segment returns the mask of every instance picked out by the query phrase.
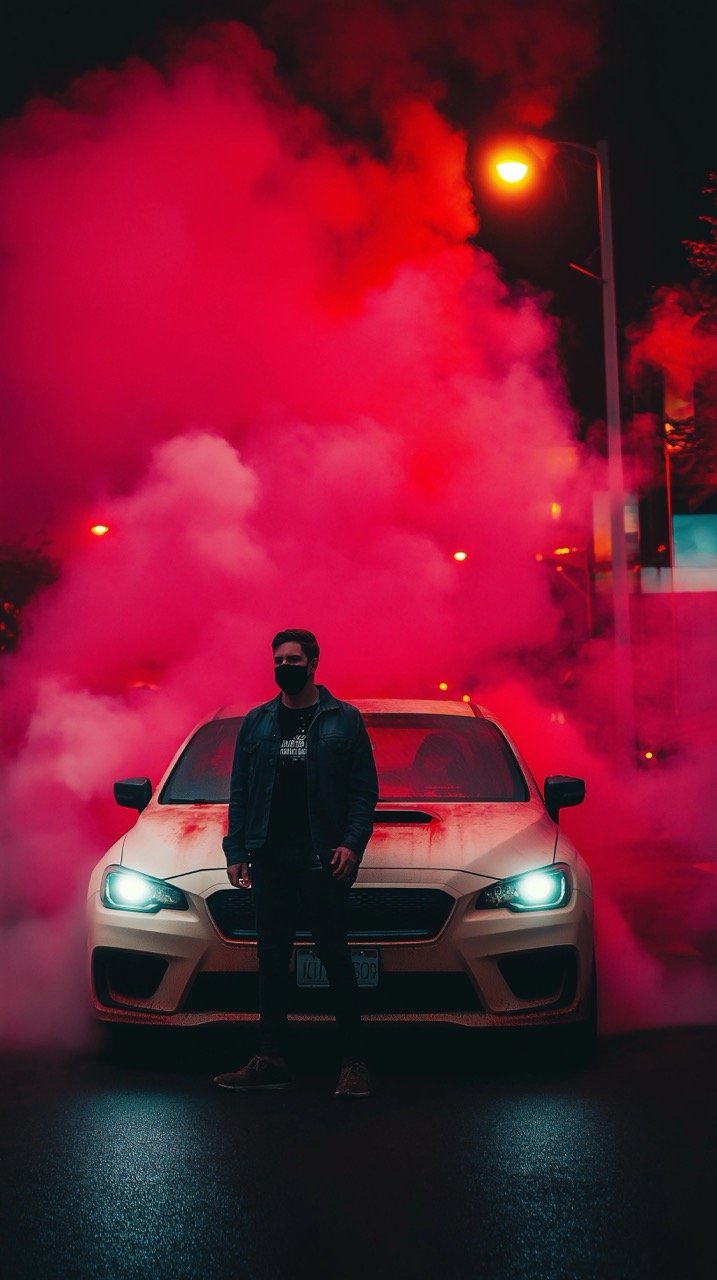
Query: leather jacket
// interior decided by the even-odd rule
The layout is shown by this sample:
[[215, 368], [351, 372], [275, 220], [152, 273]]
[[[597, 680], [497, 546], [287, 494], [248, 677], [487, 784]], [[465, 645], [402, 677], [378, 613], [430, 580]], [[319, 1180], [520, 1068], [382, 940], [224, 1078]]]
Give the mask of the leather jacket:
[[[317, 685], [320, 706], [307, 732], [307, 788], [310, 831], [314, 850], [326, 865], [334, 848], [343, 845], [354, 851], [360, 862], [373, 829], [373, 817], [378, 795], [378, 779], [370, 741], [360, 712], [352, 705], [334, 698], [325, 686]], [[281, 741], [278, 709], [282, 693], [247, 712], [237, 738], [231, 777], [227, 835], [222, 844], [228, 865], [251, 861], [266, 842], [275, 772]]]

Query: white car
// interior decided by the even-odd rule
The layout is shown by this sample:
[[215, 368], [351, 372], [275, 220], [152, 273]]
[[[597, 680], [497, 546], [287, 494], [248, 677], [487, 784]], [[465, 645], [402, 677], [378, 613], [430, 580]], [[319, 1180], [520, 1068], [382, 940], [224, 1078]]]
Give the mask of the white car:
[[[581, 802], [586, 788], [580, 778], [549, 777], [541, 792], [514, 743], [487, 709], [461, 701], [358, 700], [373, 747], [381, 786], [374, 830], [350, 894], [349, 934], [366, 1022], [440, 1022], [473, 1027], [569, 1025], [577, 1041], [590, 1043], [595, 1032], [596, 996], [591, 879], [585, 862], [557, 825], [559, 808]], [[155, 790], [147, 777], [115, 782], [116, 802], [139, 810], [138, 820], [92, 870], [87, 899], [89, 985], [94, 1016], [104, 1023], [180, 1026], [258, 1020], [257, 956], [251, 891], [230, 886], [221, 842], [226, 830], [230, 770], [243, 709], [226, 705], [188, 735]], [[304, 921], [299, 918], [292, 964], [292, 1021], [325, 1021], [332, 1017], [327, 980]]]

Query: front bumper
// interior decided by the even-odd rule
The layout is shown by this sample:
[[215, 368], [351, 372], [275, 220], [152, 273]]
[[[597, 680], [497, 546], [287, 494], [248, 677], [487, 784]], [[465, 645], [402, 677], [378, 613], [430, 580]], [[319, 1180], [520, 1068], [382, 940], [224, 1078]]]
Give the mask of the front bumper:
[[[465, 872], [365, 867], [354, 887], [439, 888], [456, 899], [449, 918], [434, 939], [416, 942], [362, 940], [351, 945], [379, 950], [380, 979], [378, 989], [361, 989], [362, 1016], [366, 1022], [436, 1022], [467, 1026], [530, 1026], [579, 1021], [588, 1017], [593, 956], [593, 918], [589, 882], [578, 875], [570, 902], [563, 908], [517, 915], [505, 909], [476, 911], [473, 903], [485, 880]], [[187, 896], [190, 909], [146, 915], [104, 907], [96, 890], [87, 900], [89, 994], [94, 1017], [105, 1022], [188, 1027], [212, 1023], [258, 1021], [256, 943], [223, 937], [209, 912], [207, 898], [228, 884], [225, 871], [213, 869], [175, 879]], [[329, 993], [293, 988], [292, 1022], [332, 1021]], [[313, 945], [300, 940], [295, 947]]]

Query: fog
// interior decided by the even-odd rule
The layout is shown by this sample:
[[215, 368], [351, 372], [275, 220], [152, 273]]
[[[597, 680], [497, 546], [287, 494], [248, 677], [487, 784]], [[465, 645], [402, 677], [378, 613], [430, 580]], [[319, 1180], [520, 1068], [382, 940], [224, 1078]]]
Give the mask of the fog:
[[[158, 777], [190, 726], [223, 702], [255, 703], [273, 695], [270, 638], [281, 626], [309, 626], [322, 643], [319, 677], [337, 696], [436, 696], [439, 680], [501, 714], [539, 777], [562, 772], [587, 778], [586, 805], [560, 819], [594, 869], [604, 1031], [715, 1018], [705, 943], [716, 902], [708, 803], [714, 786], [711, 724], [684, 738], [671, 766], [650, 772], [615, 764], [609, 639], [565, 640], [565, 606], [535, 555], [554, 545], [558, 507], [570, 524], [586, 523], [594, 488], [606, 487], [602, 461], [579, 443], [557, 356], [556, 327], [544, 300], [508, 286], [488, 253], [465, 242], [479, 227], [465, 175], [466, 140], [443, 113], [435, 24], [422, 6], [408, 6], [402, 28], [391, 8], [367, 5], [365, 58], [377, 23], [385, 33], [383, 60], [366, 92], [361, 59], [350, 64], [325, 8], [327, 42], [301, 24], [305, 7], [277, 5], [272, 15], [305, 54], [291, 83], [279, 78], [274, 56], [255, 33], [237, 23], [218, 24], [171, 45], [161, 68], [137, 61], [82, 77], [59, 100], [35, 100], [2, 130], [3, 378], [6, 438], [0, 540], [14, 546], [46, 540], [62, 571], [24, 613], [22, 643], [2, 664], [4, 896], [2, 934], [4, 1044], [81, 1046], [92, 1041], [84, 984], [83, 902], [90, 868], [132, 819], [112, 801], [112, 780], [130, 774]], [[592, 63], [589, 8], [575, 4], [555, 47], [555, 23], [531, 28], [529, 76], [520, 83], [504, 69], [496, 100], [534, 126], [549, 121], [560, 82], [567, 92]], [[450, 5], [446, 42], [466, 42], [474, 75], [487, 79], [526, 56], [520, 4], [482, 8]], [[663, 671], [659, 642], [641, 649], [642, 670]], [[707, 625], [696, 678], [708, 680], [713, 650]], [[360, 125], [379, 119], [382, 146], [369, 145]], [[670, 900], [688, 870], [697, 892]], [[88, 532], [100, 520], [110, 528], [102, 539]]]

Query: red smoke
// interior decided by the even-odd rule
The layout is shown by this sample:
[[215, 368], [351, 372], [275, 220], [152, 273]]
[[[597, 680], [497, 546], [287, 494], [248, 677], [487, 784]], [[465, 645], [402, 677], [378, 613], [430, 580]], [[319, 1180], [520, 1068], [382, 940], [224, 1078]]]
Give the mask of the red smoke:
[[[413, 79], [388, 7], [371, 11], [392, 32], [377, 89], [394, 76], [382, 104], [386, 156], [339, 138], [317, 109], [300, 104], [277, 78], [273, 58], [249, 30], [232, 23], [197, 33], [160, 71], [138, 62], [77, 81], [63, 102], [36, 101], [4, 129], [2, 233], [5, 310], [2, 375], [9, 407], [2, 541], [32, 540], [45, 532], [64, 561], [61, 579], [28, 610], [20, 652], [6, 659], [2, 712], [9, 740], [3, 808], [9, 863], [4, 943], [14, 980], [6, 1034], [12, 1042], [83, 1034], [81, 910], [88, 869], [128, 820], [110, 801], [112, 778], [146, 772], [156, 779], [187, 727], [220, 702], [263, 699], [272, 692], [269, 639], [281, 625], [310, 625], [322, 643], [320, 678], [340, 695], [433, 695], [440, 680], [501, 710], [540, 771], [585, 773], [591, 799], [575, 822], [602, 893], [631, 894], [621, 875], [627, 859], [645, 875], [656, 785], [631, 779], [629, 797], [575, 728], [552, 730], [550, 695], [530, 693], [522, 657], [558, 641], [561, 619], [535, 555], [554, 539], [551, 503], [559, 502], [576, 522], [584, 520], [600, 465], [578, 457], [555, 352], [553, 323], [530, 297], [510, 294], [490, 257], [463, 244], [476, 227], [463, 174], [465, 142], [438, 111], [439, 93], [425, 94], [437, 23], [430, 6], [414, 6], [403, 17], [427, 26]], [[492, 19], [486, 43], [468, 5], [450, 8], [446, 42], [465, 36], [466, 60], [483, 77], [529, 47], [526, 82], [533, 113], [550, 111], [557, 79], [547, 76], [556, 31], [538, 25], [533, 5], [513, 4]], [[654, 969], [613, 904], [602, 917], [646, 973], [640, 1013], [616, 999], [612, 1023], [660, 1020]], [[606, 678], [599, 644], [582, 659], [585, 702], [605, 722]], [[560, 46], [559, 72], [585, 65], [584, 42]], [[698, 808], [708, 783], [693, 771], [688, 792]], [[669, 810], [663, 816], [667, 843], [676, 840], [678, 824]], [[94, 539], [88, 527], [101, 519], [111, 532]], [[617, 992], [622, 971], [615, 960], [608, 989]], [[463, 565], [451, 559], [458, 545], [469, 553]], [[38, 1011], [36, 988], [52, 993]]]
[[703, 383], [706, 377], [714, 372], [717, 361], [717, 335], [713, 317], [710, 325], [698, 297], [685, 288], [672, 287], [658, 290], [646, 324], [634, 326], [628, 371], [633, 381], [638, 380], [641, 369], [646, 366], [660, 369], [674, 382], [684, 382], [692, 389], [696, 383]]
[[359, 124], [376, 117], [383, 121], [395, 103], [418, 94], [439, 105], [447, 97], [447, 75], [462, 75], [481, 90], [490, 89], [492, 105], [504, 109], [515, 127], [541, 128], [553, 117], [559, 102], [567, 100], [597, 62], [599, 5], [593, 0], [564, 0], [558, 9], [546, 0], [516, 0], [498, 5], [492, 0], [454, 0], [444, 5], [425, 0], [362, 0], [358, 3], [336, 3], [332, 0], [272, 0], [263, 23], [269, 35], [280, 44], [288, 40], [298, 62], [293, 78], [323, 105], [338, 109]]

